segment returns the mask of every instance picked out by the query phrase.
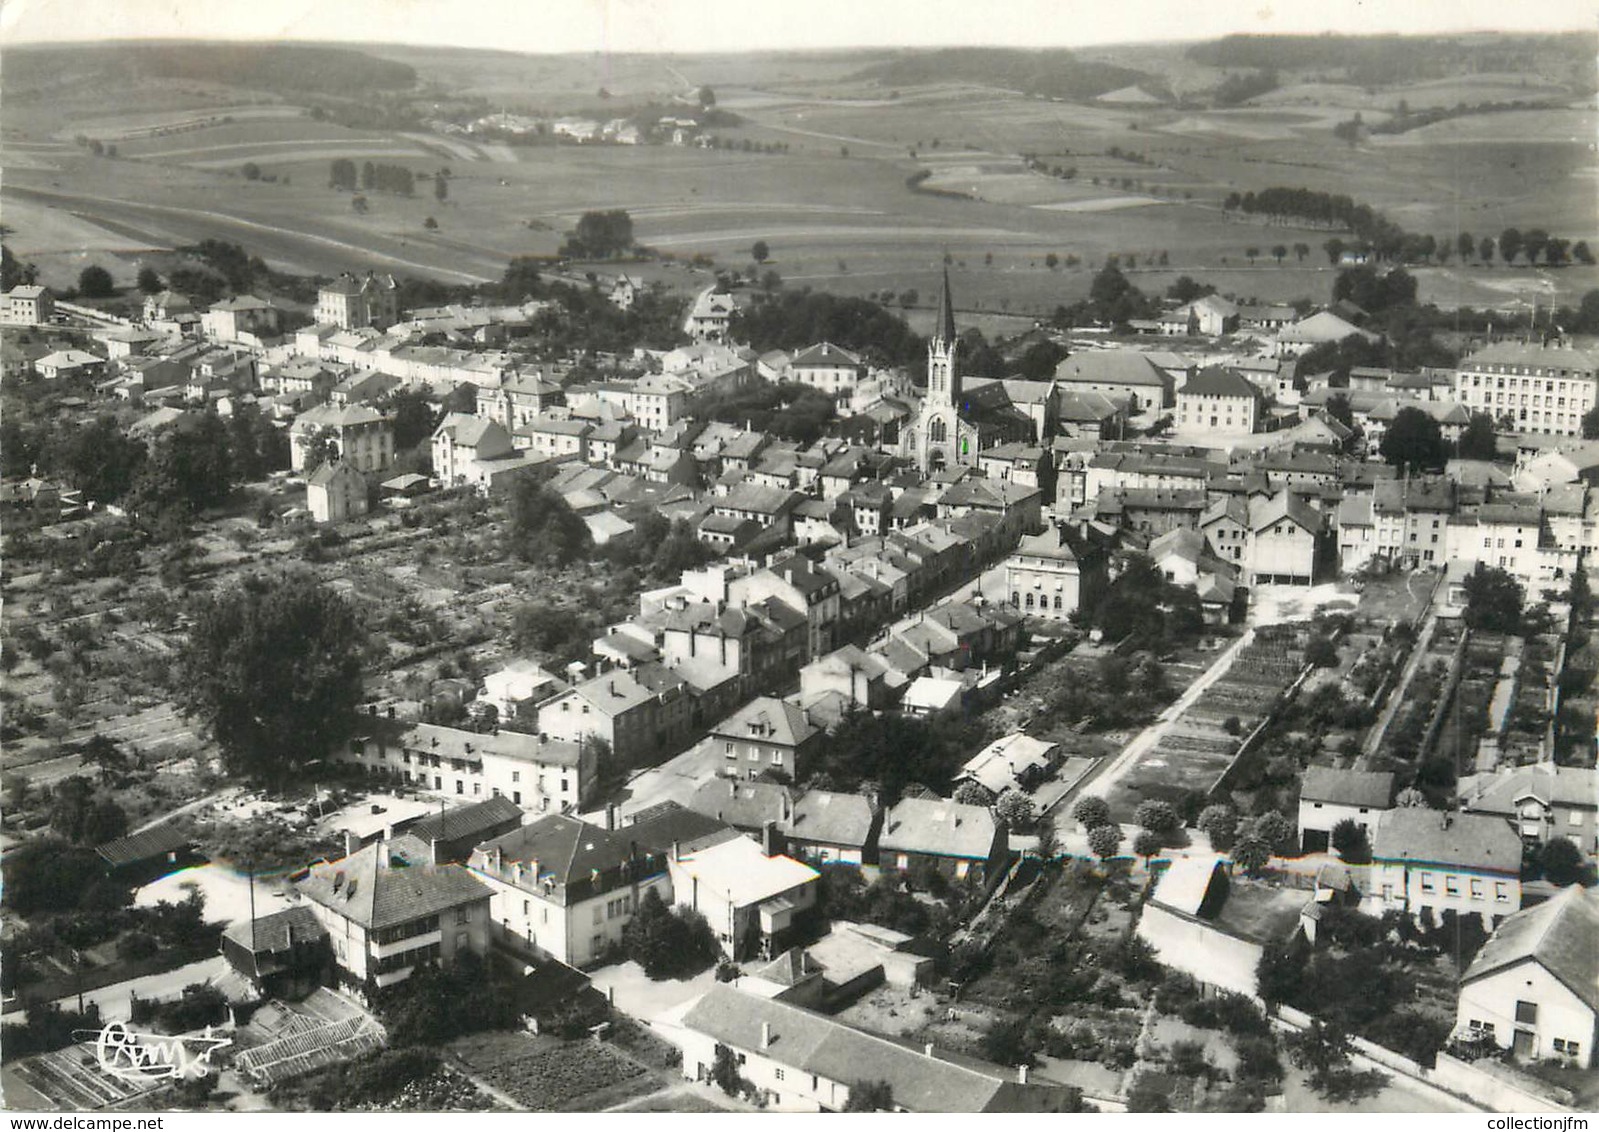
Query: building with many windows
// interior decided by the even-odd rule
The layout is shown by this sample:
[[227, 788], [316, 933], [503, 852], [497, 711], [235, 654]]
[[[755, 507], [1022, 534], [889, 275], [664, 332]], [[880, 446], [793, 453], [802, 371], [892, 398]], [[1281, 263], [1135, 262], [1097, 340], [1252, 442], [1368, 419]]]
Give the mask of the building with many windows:
[[1578, 349], [1562, 344], [1502, 342], [1485, 347], [1462, 360], [1455, 374], [1455, 398], [1470, 411], [1487, 413], [1501, 426], [1515, 431], [1570, 436], [1582, 435], [1582, 417], [1594, 407], [1599, 386], [1599, 351]]
[[446, 797], [478, 801], [493, 797], [506, 797], [525, 811], [536, 813], [573, 811], [589, 803], [599, 771], [595, 751], [578, 741], [512, 731], [481, 733], [424, 723], [400, 723], [385, 718], [366, 717], [367, 727], [359, 730], [346, 749], [333, 756], [341, 762], [364, 767], [368, 773]]

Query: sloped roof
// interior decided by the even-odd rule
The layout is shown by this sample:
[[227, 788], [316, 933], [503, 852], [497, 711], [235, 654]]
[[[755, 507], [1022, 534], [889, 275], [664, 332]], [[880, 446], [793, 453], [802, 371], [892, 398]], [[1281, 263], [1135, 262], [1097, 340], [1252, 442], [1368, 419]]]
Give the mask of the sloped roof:
[[860, 795], [812, 789], [794, 803], [791, 817], [786, 826], [786, 831], [791, 838], [805, 842], [864, 847], [869, 839], [874, 816], [870, 799]]
[[946, 800], [903, 798], [886, 814], [879, 841], [883, 850], [913, 852], [986, 861], [994, 849], [997, 827], [992, 812], [984, 807], [968, 805]]
[[478, 846], [478, 854], [488, 854], [498, 850], [504, 861], [537, 862], [539, 876], [530, 878], [530, 884], [548, 876], [563, 885], [587, 878], [595, 871], [603, 872], [618, 867], [633, 856], [633, 847], [639, 839], [593, 825], [564, 814], [546, 816]]
[[128, 835], [97, 847], [96, 852], [109, 868], [115, 868], [133, 864], [187, 848], [193, 843], [191, 838], [171, 823], [162, 823], [144, 831]]
[[1467, 868], [1515, 876], [1519, 874], [1522, 858], [1522, 841], [1511, 825], [1498, 816], [1463, 813], [1449, 813], [1420, 808], [1398, 808], [1382, 814], [1373, 841], [1373, 859], [1380, 861], [1408, 861]]
[[730, 904], [741, 906], [757, 904], [802, 885], [816, 881], [819, 875], [815, 869], [783, 855], [766, 856], [761, 847], [749, 838], [740, 836], [684, 853], [674, 864], [675, 868], [696, 879], [709, 891], [725, 894]]
[[1460, 795], [1463, 806], [1472, 811], [1510, 815], [1515, 814], [1518, 800], [1531, 797], [1548, 804], [1590, 808], [1599, 807], [1599, 771], [1591, 767], [1573, 767], [1541, 763], [1496, 774], [1483, 774], [1460, 782]]
[[828, 341], [824, 341], [805, 349], [794, 355], [790, 363], [791, 369], [803, 366], [853, 367], [864, 365], [859, 356]]
[[1012, 1081], [1016, 1071], [963, 1058], [959, 1063], [921, 1052], [792, 1005], [756, 996], [727, 984], [717, 984], [683, 1014], [683, 1027], [740, 1050], [761, 1051], [763, 1034], [771, 1039], [763, 1055], [791, 1068], [842, 1083], [882, 1080], [888, 1082], [896, 1105], [915, 1112], [935, 1113], [1005, 1111], [1047, 1108], [1051, 1099], [1065, 1100], [1064, 1088], [1042, 1084], [1018, 1085]]
[[1217, 868], [1223, 864], [1223, 858], [1215, 853], [1202, 855], [1177, 857], [1160, 877], [1152, 897], [1157, 904], [1191, 916], [1197, 916], [1209, 893]]
[[795, 705], [772, 697], [761, 696], [756, 698], [712, 728], [713, 735], [742, 739], [753, 737], [752, 727], [761, 728], [761, 733], [757, 736], [761, 742], [780, 746], [797, 747], [818, 733], [819, 729], [811, 723], [803, 710]]
[[1232, 369], [1222, 366], [1212, 366], [1198, 371], [1178, 392], [1180, 396], [1208, 396], [1245, 398], [1253, 400], [1261, 396], [1257, 386]]
[[1392, 803], [1394, 775], [1390, 772], [1374, 772], [1354, 770], [1340, 770], [1325, 766], [1310, 766], [1304, 773], [1301, 790], [1301, 799], [1375, 809], [1387, 809]]
[[424, 842], [436, 839], [447, 843], [478, 836], [508, 821], [521, 822], [522, 809], [503, 796], [496, 796], [477, 803], [449, 810], [423, 818], [412, 826], [409, 831]]
[[623, 828], [629, 837], [637, 839], [640, 844], [656, 851], [667, 852], [676, 843], [684, 852], [743, 836], [726, 822], [685, 807], [674, 801], [666, 801], [633, 814]]
[[282, 952], [288, 950], [293, 943], [326, 938], [328, 933], [307, 904], [299, 904], [250, 921], [246, 919], [235, 922], [226, 929], [224, 936], [243, 949], [256, 953]]
[[792, 805], [792, 790], [778, 783], [755, 781], [741, 781], [735, 778], [715, 778], [705, 782], [696, 790], [689, 803], [689, 808], [745, 830], [760, 829], [767, 820], [780, 823], [786, 820]]
[[304, 896], [371, 931], [394, 926], [480, 900], [487, 901], [492, 891], [461, 865], [415, 865], [399, 869], [387, 868], [385, 848], [377, 842], [344, 859], [314, 867], [298, 887]]
[[1461, 981], [1470, 983], [1528, 960], [1538, 963], [1594, 1011], [1599, 1011], [1599, 911], [1599, 891], [1572, 885], [1547, 902], [1512, 914], [1502, 922], [1477, 955]]
[[1319, 533], [1322, 528], [1320, 513], [1300, 496], [1284, 490], [1270, 499], [1253, 499], [1249, 509], [1251, 530], [1259, 531], [1286, 518], [1313, 534]]
[[1378, 335], [1365, 331], [1330, 311], [1322, 311], [1281, 329], [1278, 334], [1278, 341], [1296, 343], [1308, 343], [1337, 342], [1354, 335], [1370, 340], [1378, 339]]
[[1152, 362], [1147, 354], [1132, 350], [1114, 349], [1088, 351], [1073, 355], [1058, 364], [1055, 373], [1056, 380], [1065, 383], [1099, 383], [1144, 386], [1163, 389], [1172, 379]]

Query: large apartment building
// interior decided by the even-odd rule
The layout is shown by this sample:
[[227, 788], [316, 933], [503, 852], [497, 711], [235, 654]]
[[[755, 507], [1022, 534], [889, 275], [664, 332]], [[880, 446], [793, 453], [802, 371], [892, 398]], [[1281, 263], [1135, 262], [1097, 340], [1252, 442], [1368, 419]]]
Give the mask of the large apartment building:
[[1561, 344], [1499, 342], [1475, 352], [1460, 363], [1455, 380], [1456, 399], [1470, 411], [1487, 413], [1501, 426], [1520, 432], [1581, 436], [1583, 416], [1594, 407], [1599, 386], [1599, 351], [1577, 349]]

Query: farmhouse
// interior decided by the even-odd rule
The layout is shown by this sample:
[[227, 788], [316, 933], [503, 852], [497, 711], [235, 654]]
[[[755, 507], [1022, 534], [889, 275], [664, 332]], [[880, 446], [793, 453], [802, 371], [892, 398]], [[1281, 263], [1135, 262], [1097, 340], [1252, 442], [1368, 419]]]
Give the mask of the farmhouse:
[[1586, 1070], [1599, 1065], [1594, 1053], [1599, 1033], [1599, 893], [1573, 884], [1549, 901], [1506, 917], [1477, 955], [1461, 980], [1456, 1035], [1488, 1040], [1522, 1060], [1552, 1059]]
[[1298, 820], [1300, 842], [1306, 853], [1324, 852], [1329, 848], [1331, 830], [1341, 821], [1352, 820], [1364, 830], [1369, 846], [1380, 816], [1392, 807], [1393, 773], [1335, 769], [1323, 766], [1311, 766], [1305, 771], [1301, 787]]
[[1521, 907], [1522, 838], [1501, 819], [1490, 815], [1441, 812], [1420, 808], [1398, 808], [1381, 815], [1373, 842], [1371, 888], [1366, 897], [1372, 915], [1396, 909], [1416, 919], [1437, 918], [1448, 910], [1460, 915], [1478, 914], [1487, 929]]

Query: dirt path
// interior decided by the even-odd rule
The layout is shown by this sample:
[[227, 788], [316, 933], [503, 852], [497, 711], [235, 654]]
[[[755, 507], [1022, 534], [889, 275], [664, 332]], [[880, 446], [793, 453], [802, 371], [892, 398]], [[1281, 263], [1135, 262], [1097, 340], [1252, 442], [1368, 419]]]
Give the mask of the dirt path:
[[1180, 697], [1159, 714], [1157, 719], [1126, 745], [1123, 751], [1086, 780], [1080, 789], [1091, 788], [1100, 797], [1107, 797], [1113, 788], [1136, 766], [1139, 760], [1155, 748], [1166, 733], [1199, 698], [1203, 692], [1227, 673], [1238, 656], [1254, 638], [1255, 630], [1251, 627], [1238, 640], [1217, 656], [1208, 669], [1196, 679]]
[[1400, 680], [1390, 693], [1381, 717], [1371, 730], [1362, 749], [1362, 763], [1376, 755], [1393, 721], [1405, 701], [1406, 693], [1427, 654], [1427, 650], [1437, 623], [1436, 612], [1429, 611], [1418, 633]]

